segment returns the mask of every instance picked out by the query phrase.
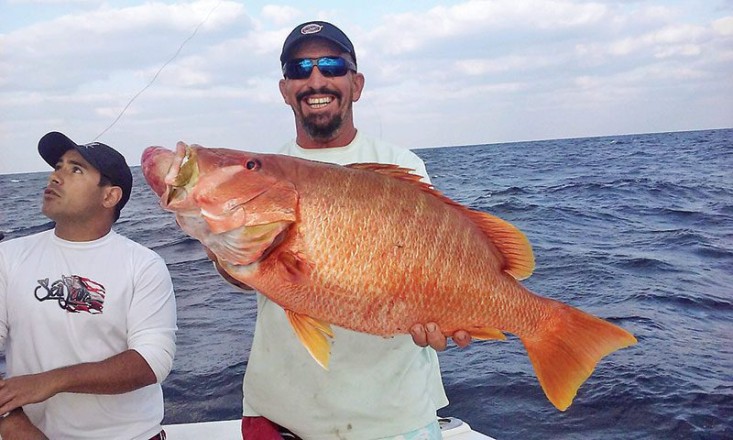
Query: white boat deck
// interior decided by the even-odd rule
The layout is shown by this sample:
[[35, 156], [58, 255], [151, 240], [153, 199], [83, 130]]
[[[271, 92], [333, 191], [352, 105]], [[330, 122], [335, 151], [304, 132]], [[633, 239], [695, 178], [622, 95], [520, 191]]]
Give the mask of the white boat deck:
[[[168, 440], [200, 440], [205, 439], [228, 440], [241, 440], [241, 420], [233, 420], [165, 425], [164, 428], [166, 432]], [[443, 439], [460, 440], [496, 440], [491, 437], [472, 430], [468, 424], [456, 418], [439, 418]]]

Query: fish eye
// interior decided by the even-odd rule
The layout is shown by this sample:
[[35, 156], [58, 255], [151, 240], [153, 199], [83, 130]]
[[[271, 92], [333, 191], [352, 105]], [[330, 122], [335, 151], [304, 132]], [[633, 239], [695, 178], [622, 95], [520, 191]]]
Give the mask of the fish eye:
[[245, 167], [249, 170], [259, 170], [261, 167], [261, 163], [259, 160], [255, 159], [250, 159], [252, 160], [247, 161]]

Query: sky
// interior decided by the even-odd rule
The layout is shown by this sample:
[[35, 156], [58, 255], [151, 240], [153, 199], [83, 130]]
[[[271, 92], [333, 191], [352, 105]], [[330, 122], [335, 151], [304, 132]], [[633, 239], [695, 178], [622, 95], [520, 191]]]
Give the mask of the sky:
[[263, 152], [274, 151], [294, 137], [293, 115], [278, 92], [280, 50], [285, 37], [297, 24], [318, 18], [338, 25], [354, 42], [359, 68], [367, 78], [364, 93], [355, 106], [355, 122], [361, 133], [410, 148], [422, 148], [733, 127], [733, 0], [467, 0], [457, 1], [401, 0], [277, 2], [216, 0], [174, 1], [0, 0], [0, 174], [50, 170], [37, 153], [37, 141], [48, 131], [61, 131], [80, 144], [98, 140], [119, 149], [133, 166], [139, 165], [141, 152], [150, 144], [174, 148], [177, 141]]

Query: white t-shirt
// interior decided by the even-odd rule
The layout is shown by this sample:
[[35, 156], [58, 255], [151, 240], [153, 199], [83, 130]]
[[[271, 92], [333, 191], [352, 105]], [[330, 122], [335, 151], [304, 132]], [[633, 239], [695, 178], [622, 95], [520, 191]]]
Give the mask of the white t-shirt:
[[158, 383], [125, 394], [107, 395], [60, 393], [41, 403], [25, 405], [24, 410], [32, 422], [51, 439], [148, 439], [160, 432], [163, 415], [163, 397], [160, 383], [170, 372], [175, 351], [176, 309], [171, 278], [162, 258], [152, 251], [112, 231], [102, 238], [89, 242], [71, 242], [60, 239], [52, 230], [0, 243], [0, 344], [5, 345], [8, 377], [36, 373], [79, 363], [100, 361], [129, 349], [139, 352], [155, 373]]
[[[253, 342], [244, 380], [244, 416], [260, 415], [287, 428], [303, 439], [375, 439], [409, 432], [435, 421], [436, 410], [448, 404], [442, 382], [437, 355], [433, 349], [417, 347], [408, 334], [387, 338], [356, 332], [335, 326], [328, 372], [319, 366], [301, 345], [284, 313], [283, 308], [258, 293], [258, 314]], [[293, 142], [283, 147], [280, 153], [312, 160], [342, 164], [365, 162], [390, 163], [413, 169], [429, 181], [424, 164], [420, 158], [409, 150], [369, 139], [358, 134], [347, 147], [322, 149], [302, 149]]]

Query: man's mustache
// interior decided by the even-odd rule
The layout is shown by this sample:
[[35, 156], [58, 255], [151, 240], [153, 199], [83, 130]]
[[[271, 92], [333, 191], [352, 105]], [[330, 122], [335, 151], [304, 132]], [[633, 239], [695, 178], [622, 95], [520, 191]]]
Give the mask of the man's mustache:
[[341, 93], [335, 90], [329, 89], [324, 87], [319, 89], [312, 89], [306, 90], [297, 94], [296, 97], [298, 100], [302, 100], [312, 95], [323, 94], [334, 95], [337, 99], [341, 99]]

